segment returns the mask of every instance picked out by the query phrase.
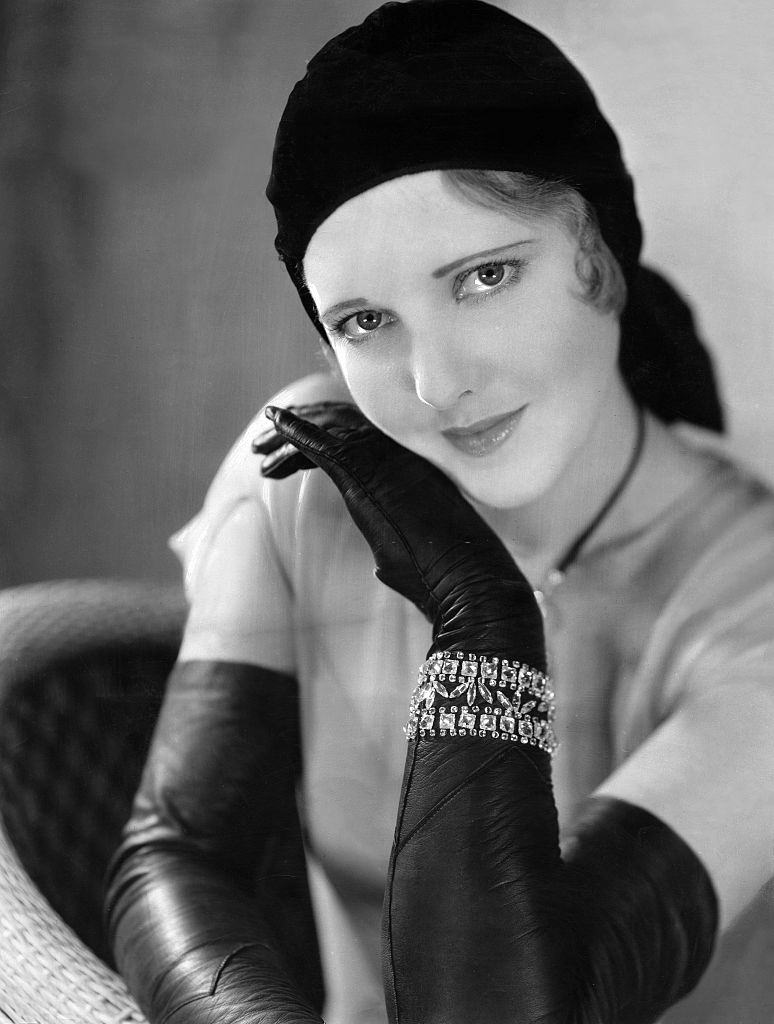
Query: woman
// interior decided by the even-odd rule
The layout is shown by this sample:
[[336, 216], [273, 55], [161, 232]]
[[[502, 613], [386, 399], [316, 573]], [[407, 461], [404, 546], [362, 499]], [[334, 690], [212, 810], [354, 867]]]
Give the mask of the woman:
[[641, 234], [631, 187], [614, 135], [581, 77], [546, 38], [500, 10], [474, 0], [387, 4], [324, 47], [290, 97], [278, 134], [269, 194], [278, 218], [277, 249], [328, 348], [334, 372], [288, 388], [238, 443], [195, 522], [178, 538], [193, 606], [131, 822], [111, 870], [108, 915], [118, 965], [151, 1021], [318, 1021], [322, 997], [293, 793], [299, 767], [329, 1022], [414, 1021], [757, 1021], [774, 998], [767, 974], [767, 903], [758, 893], [771, 876], [774, 707], [771, 690], [774, 503], [768, 491], [664, 425], [678, 418], [718, 429], [722, 420], [709, 367], [684, 306], [663, 280], [639, 267]]

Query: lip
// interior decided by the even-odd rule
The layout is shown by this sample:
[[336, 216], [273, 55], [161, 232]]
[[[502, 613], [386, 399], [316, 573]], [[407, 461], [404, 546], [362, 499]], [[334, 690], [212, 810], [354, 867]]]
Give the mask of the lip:
[[487, 455], [503, 444], [513, 432], [526, 406], [522, 406], [516, 410], [477, 421], [467, 427], [448, 428], [440, 433], [456, 448], [466, 454], [479, 457]]

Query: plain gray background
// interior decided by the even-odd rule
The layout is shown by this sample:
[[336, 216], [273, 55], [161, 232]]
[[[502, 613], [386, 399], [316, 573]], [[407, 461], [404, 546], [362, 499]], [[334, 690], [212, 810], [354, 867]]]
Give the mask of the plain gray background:
[[[3, 86], [0, 95], [0, 269], [0, 585], [61, 576], [175, 576], [178, 570], [165, 538], [195, 512], [222, 456], [256, 408], [282, 384], [320, 365], [315, 337], [273, 252], [274, 219], [263, 196], [275, 127], [287, 94], [310, 56], [329, 36], [363, 17], [375, 4], [358, 0], [49, 0], [18, 0], [2, 8]], [[621, 139], [637, 186], [648, 260], [669, 274], [692, 304], [718, 365], [729, 416], [732, 449], [774, 481], [774, 158], [774, 6], [764, 0], [707, 5], [706, 0], [527, 0], [500, 4], [548, 32], [584, 70]]]

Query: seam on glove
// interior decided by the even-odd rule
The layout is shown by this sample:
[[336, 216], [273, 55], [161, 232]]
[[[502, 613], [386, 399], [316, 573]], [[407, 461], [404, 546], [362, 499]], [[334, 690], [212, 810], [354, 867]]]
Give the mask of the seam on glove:
[[236, 947], [225, 956], [215, 971], [208, 995], [213, 996], [215, 993], [219, 982], [225, 969], [232, 960], [241, 952], [248, 948], [259, 946], [267, 948], [265, 944], [257, 941], [240, 944]]
[[[400, 843], [396, 850], [396, 854], [403, 850], [420, 829], [424, 827], [428, 821], [452, 800], [458, 796], [471, 782], [497, 762], [504, 759], [511, 753], [518, 753], [529, 766], [534, 770], [544, 787], [551, 789], [550, 785], [539, 769], [520, 747], [514, 745], [513, 749], [508, 747], [497, 752], [480, 765], [457, 786], [447, 794], [423, 816]], [[411, 778], [406, 789], [407, 797], [411, 784]], [[412, 763], [411, 775], [413, 776], [414, 763]]]

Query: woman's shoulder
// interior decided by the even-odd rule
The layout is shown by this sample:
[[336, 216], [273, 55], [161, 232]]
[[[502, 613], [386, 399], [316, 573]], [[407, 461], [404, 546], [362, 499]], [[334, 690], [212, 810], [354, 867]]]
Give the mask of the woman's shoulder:
[[[633, 627], [620, 633], [626, 643], [631, 636], [634, 647], [625, 651], [642, 666], [657, 665], [651, 675], [658, 678], [682, 676], [682, 668], [695, 661], [700, 650], [707, 653], [702, 662], [724, 663], [732, 649], [738, 652], [774, 639], [774, 495], [771, 488], [730, 453], [721, 439], [694, 430], [653, 424], [649, 432], [651, 445], [628, 505], [633, 510], [628, 529], [613, 537], [587, 564], [587, 576], [602, 595], [615, 594], [621, 597], [621, 614]], [[647, 656], [641, 655], [641, 631], [648, 622]]]
[[722, 438], [676, 424], [668, 426], [649, 417], [646, 444], [636, 476], [611, 518], [610, 537], [600, 539], [598, 563], [590, 563], [590, 570], [608, 573], [622, 587], [629, 588], [632, 575], [645, 582], [647, 592], [665, 598], [669, 592], [680, 592], [693, 579], [700, 579], [707, 574], [717, 575], [717, 567], [722, 565], [733, 572], [733, 565], [745, 562], [753, 548], [762, 556], [762, 568], [767, 562], [774, 572], [774, 494], [769, 486], [731, 455]]
[[675, 431], [680, 447], [697, 468], [696, 476], [675, 511], [673, 528], [667, 531], [667, 538], [673, 538], [674, 557], [680, 561], [678, 548], [685, 547], [689, 554], [684, 565], [684, 577], [677, 593], [684, 606], [722, 607], [745, 601], [745, 595], [767, 593], [774, 596], [774, 490], [755, 471], [737, 458], [722, 440], [692, 428], [681, 427]]
[[255, 439], [270, 432], [273, 428], [265, 415], [266, 406], [297, 407], [317, 402], [352, 400], [343, 382], [332, 373], [315, 373], [299, 379], [282, 388], [261, 405], [234, 443], [218, 469], [206, 494], [204, 508], [222, 507], [240, 500], [252, 498], [264, 504], [271, 504], [271, 499], [293, 491], [298, 479], [290, 476], [290, 485], [285, 481], [267, 481], [260, 475], [261, 457], [253, 453], [252, 444]]
[[774, 491], [763, 479], [712, 438], [680, 428], [679, 438], [702, 472], [668, 520], [656, 553], [658, 565], [667, 562], [675, 585], [656, 622], [651, 639], [652, 654], [657, 650], [671, 663], [671, 670], [663, 674], [673, 682], [666, 690], [674, 696], [690, 680], [705, 685], [709, 680], [734, 676], [745, 666], [745, 673], [770, 680], [774, 661], [774, 506]]
[[750, 466], [736, 456], [725, 440], [697, 428], [680, 425], [675, 431], [678, 442], [700, 468], [699, 483], [692, 491], [688, 507], [693, 506], [699, 519], [715, 524], [715, 548], [727, 548], [729, 557], [742, 554], [744, 548], [743, 537], [750, 544], [764, 543], [774, 566], [774, 488]]
[[[295, 407], [326, 401], [352, 401], [342, 380], [332, 373], [315, 373], [299, 379], [284, 387], [263, 403], [236, 440], [218, 469], [209, 487], [200, 511], [170, 539], [170, 546], [183, 564], [187, 581], [196, 576], [197, 568], [228, 521], [240, 510], [239, 514], [253, 523], [252, 533], [259, 531], [269, 537], [279, 557], [284, 552], [292, 552], [298, 541], [299, 507], [313, 504], [320, 512], [325, 508], [339, 509], [335, 490], [322, 473], [315, 473], [312, 485], [305, 485], [304, 474], [297, 473], [281, 480], [267, 480], [261, 474], [261, 456], [254, 454], [253, 440], [273, 429], [263, 413], [267, 406]], [[251, 538], [251, 530], [242, 530], [242, 537]]]

